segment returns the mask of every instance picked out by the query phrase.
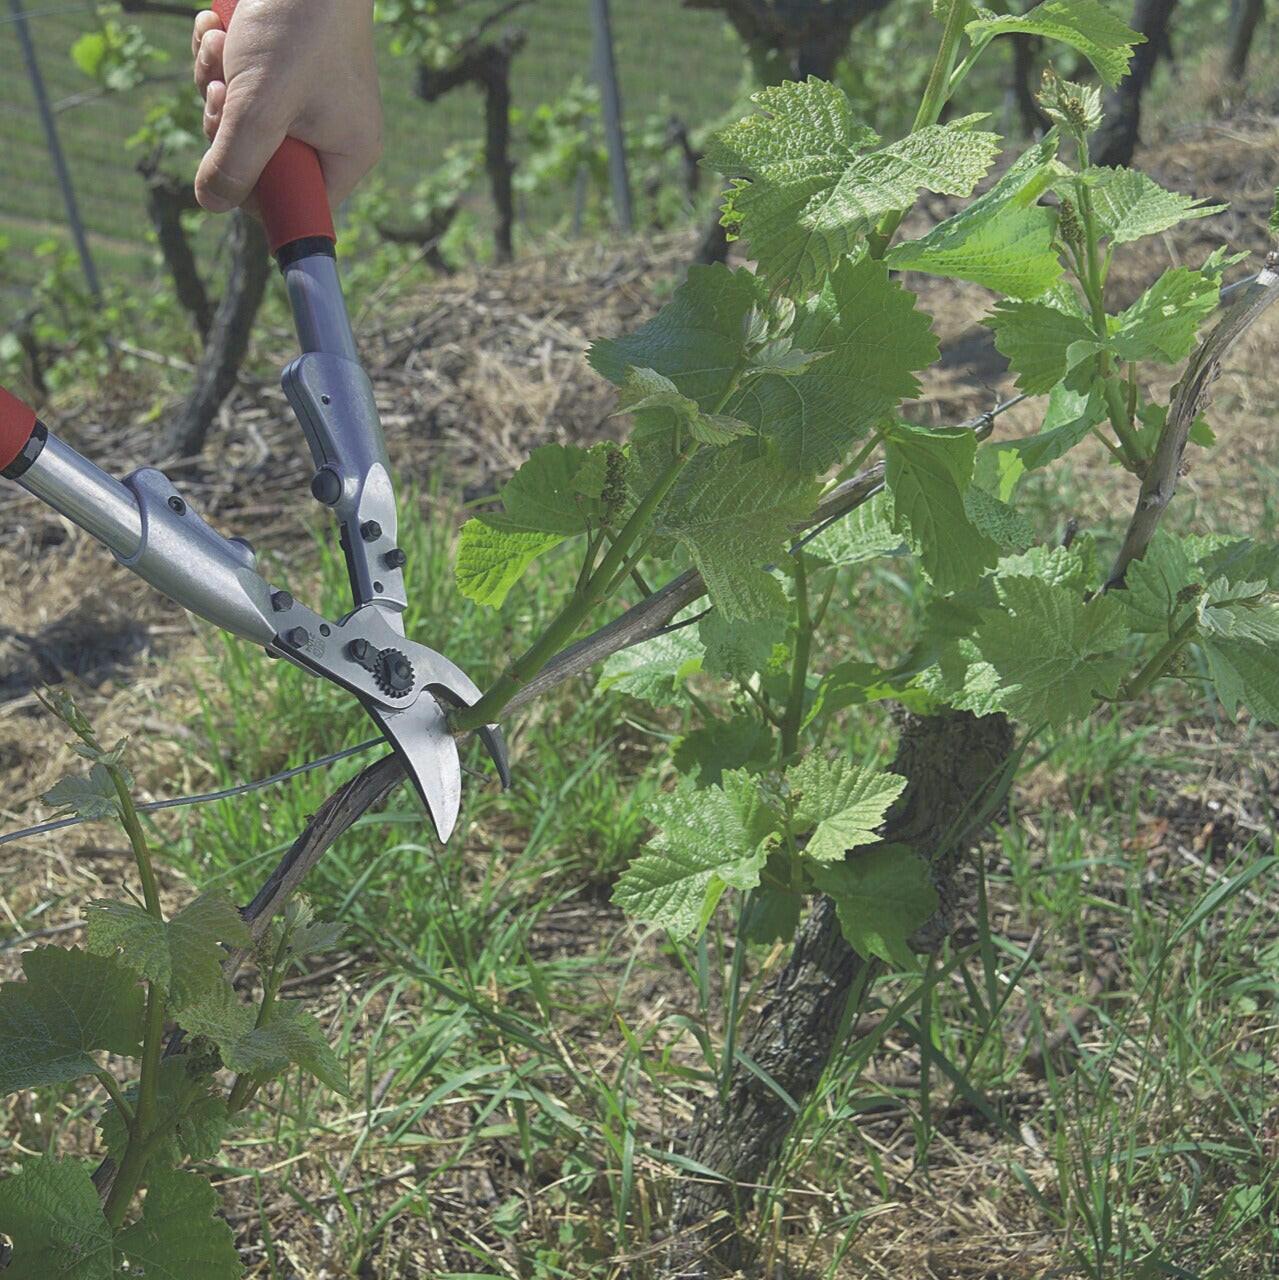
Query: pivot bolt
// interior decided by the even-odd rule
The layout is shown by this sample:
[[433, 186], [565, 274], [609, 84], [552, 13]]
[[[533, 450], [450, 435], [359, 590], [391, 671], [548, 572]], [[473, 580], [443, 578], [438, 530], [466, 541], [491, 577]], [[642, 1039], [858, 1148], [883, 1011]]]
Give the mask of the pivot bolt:
[[311, 484], [311, 491], [315, 500], [327, 506], [331, 506], [338, 502], [342, 494], [342, 482], [336, 472], [330, 468], [326, 467], [316, 471]]
[[185, 501], [180, 497], [175, 495], [169, 498], [167, 504], [171, 511], [180, 516], [185, 515], [187, 508]]
[[271, 597], [271, 602], [273, 610], [277, 612], [286, 612], [293, 609], [295, 601], [291, 594], [284, 590], [280, 590], [273, 593]]
[[295, 648], [303, 648], [309, 643], [310, 637], [308, 631], [302, 627], [297, 627], [290, 630], [285, 637], [288, 643]]
[[354, 639], [349, 645], [347, 650], [350, 657], [358, 663], [364, 663], [369, 659], [371, 647], [368, 641], [363, 639]]
[[361, 537], [367, 542], [374, 542], [380, 539], [384, 533], [382, 527], [376, 520], [370, 520], [363, 523], [360, 528]]
[[405, 565], [407, 561], [407, 557], [405, 553], [402, 549], [396, 548], [385, 554], [383, 558], [385, 565], [390, 569], [395, 570], [402, 569]]

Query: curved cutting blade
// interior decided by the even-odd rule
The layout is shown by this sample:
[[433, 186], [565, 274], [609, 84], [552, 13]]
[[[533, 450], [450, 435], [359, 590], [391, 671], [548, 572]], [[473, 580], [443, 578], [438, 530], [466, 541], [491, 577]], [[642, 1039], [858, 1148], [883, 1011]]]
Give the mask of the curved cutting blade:
[[432, 697], [423, 696], [407, 711], [391, 711], [362, 700], [367, 712], [383, 731], [405, 768], [407, 775], [414, 785], [442, 843], [447, 842], [455, 829], [460, 808], [462, 784], [461, 769], [456, 742], [449, 730], [443, 711]]
[[[417, 659], [421, 665], [425, 684], [434, 695], [443, 697], [453, 706], [458, 708], [472, 706], [482, 698], [482, 692], [462, 669], [438, 652], [414, 645]], [[508, 751], [501, 728], [496, 724], [489, 724], [478, 730], [478, 734], [495, 766], [504, 789], [509, 789], [511, 780]]]

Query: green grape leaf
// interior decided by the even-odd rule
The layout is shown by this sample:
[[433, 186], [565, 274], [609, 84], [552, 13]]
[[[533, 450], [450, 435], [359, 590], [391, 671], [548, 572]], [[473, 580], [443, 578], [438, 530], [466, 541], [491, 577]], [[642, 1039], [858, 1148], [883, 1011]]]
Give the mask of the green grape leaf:
[[116, 962], [77, 949], [43, 948], [27, 952], [21, 960], [27, 981], [0, 985], [0, 1097], [24, 1088], [71, 1082], [98, 1069], [93, 1054], [102, 1051], [125, 1056], [137, 1056], [140, 1050], [144, 997], [133, 973]]
[[689, 431], [693, 438], [700, 443], [715, 446], [727, 445], [742, 436], [754, 433], [751, 425], [729, 415], [721, 414], [699, 415], [690, 423]]
[[694, 777], [701, 787], [721, 785], [724, 773], [755, 766], [768, 765], [773, 753], [773, 738], [767, 726], [756, 716], [736, 715], [727, 720], [712, 717], [707, 724], [691, 731], [678, 740], [673, 751], [672, 760], [676, 769], [682, 774]]
[[914, 700], [908, 677], [904, 680], [898, 678], [896, 672], [887, 672], [873, 663], [848, 661], [839, 664], [826, 673], [819, 682], [803, 722], [804, 727], [849, 707], [864, 705], [871, 702], [890, 699], [910, 705]]
[[996, 587], [1002, 610], [988, 613], [975, 638], [982, 657], [997, 670], [1004, 684], [1004, 700], [1011, 711], [1027, 723], [1059, 725], [1090, 714], [1097, 695], [1114, 696], [1131, 663], [1126, 657], [1115, 655], [1129, 635], [1124, 607], [1111, 595], [1087, 603], [1073, 590], [1019, 575], [997, 578]]
[[1201, 638], [1200, 642], [1208, 658], [1210, 672], [1219, 698], [1229, 713], [1235, 714], [1241, 702], [1256, 719], [1273, 724], [1279, 723], [1279, 648], [1275, 644], [1210, 635]]
[[3, 1274], [7, 1280], [113, 1280], [117, 1273], [113, 1263], [112, 1232], [102, 1212], [101, 1203], [87, 1168], [80, 1162], [44, 1156], [26, 1163], [20, 1173], [0, 1181], [0, 1230], [12, 1240], [13, 1258]]
[[687, 783], [653, 803], [653, 820], [659, 831], [619, 878], [612, 898], [625, 912], [682, 936], [701, 933], [727, 887], [745, 891], [755, 888], [777, 833], [775, 819], [759, 797], [756, 781], [743, 771], [724, 773], [721, 785], [697, 790]]
[[686, 626], [679, 630], [658, 636], [611, 655], [604, 664], [597, 689], [602, 692], [613, 689], [659, 706], [669, 704], [683, 687], [686, 680], [702, 668], [704, 648], [693, 626]]
[[462, 595], [480, 605], [498, 608], [504, 603], [511, 589], [518, 583], [535, 560], [564, 541], [562, 535], [515, 531], [494, 527], [482, 517], [467, 521], [462, 528], [455, 567], [455, 580]]
[[573, 480], [574, 489], [584, 496], [598, 500], [603, 498], [610, 479], [610, 465], [620, 464], [624, 473], [625, 457], [620, 447], [613, 441], [603, 441], [593, 446], [588, 450], [586, 459]]
[[569, 537], [585, 532], [599, 516], [599, 504], [580, 491], [576, 484], [577, 478], [589, 461], [589, 450], [575, 445], [548, 444], [536, 449], [500, 491], [503, 512], [480, 517], [492, 527], [510, 532], [536, 533]]
[[1186, 220], [1212, 216], [1227, 210], [1227, 205], [1208, 205], [1201, 199], [1181, 195], [1164, 188], [1143, 172], [1121, 167], [1112, 168], [1098, 167], [1083, 172], [1082, 178], [1088, 184], [1099, 234], [1117, 244], [1128, 243], [1163, 232]]
[[1220, 292], [1220, 275], [1180, 267], [1168, 270], [1134, 303], [1114, 320], [1110, 343], [1117, 357], [1124, 361], [1152, 360], [1164, 363], [1180, 363], [1195, 347], [1199, 327], [1218, 307]]
[[[176, 1166], [184, 1157], [193, 1160], [211, 1160], [218, 1154], [231, 1122], [225, 1101], [210, 1090], [212, 1079], [191, 1074], [189, 1057], [183, 1054], [164, 1058], [161, 1063], [157, 1097], [158, 1103], [157, 1130], [167, 1130], [164, 1137], [156, 1141], [149, 1157], [149, 1168]], [[118, 1162], [124, 1153], [128, 1137], [128, 1128], [113, 1102], [102, 1112], [99, 1128], [108, 1153]], [[130, 1102], [136, 1102], [137, 1090], [136, 1084], [124, 1094]]]
[[995, 347], [1008, 358], [1020, 390], [1032, 395], [1047, 394], [1073, 370], [1086, 362], [1102, 348], [1086, 319], [1042, 302], [1005, 301], [998, 304], [982, 323], [995, 330]]
[[1217, 638], [1273, 645], [1279, 641], [1279, 604], [1270, 593], [1264, 581], [1232, 585], [1223, 577], [1210, 584], [1200, 595], [1197, 607], [1197, 621], [1200, 633]]
[[42, 797], [45, 802], [61, 812], [70, 812], [81, 818], [92, 820], [118, 818], [120, 814], [119, 798], [107, 767], [99, 762], [85, 775], [71, 775], [62, 779]]
[[845, 861], [812, 867], [813, 880], [818, 889], [833, 899], [844, 937], [863, 958], [875, 957], [907, 969], [915, 965], [908, 939], [938, 910], [939, 902], [926, 863], [906, 845], [888, 844], [857, 852]]
[[715, 134], [707, 146], [705, 164], [734, 180], [724, 208], [724, 225], [744, 230], [761, 273], [779, 290], [795, 298], [810, 293], [886, 214], [912, 207], [920, 189], [966, 197], [989, 168], [998, 150], [998, 136], [973, 129], [977, 117], [925, 127], [890, 145], [869, 151], [879, 139], [856, 121], [848, 96], [833, 83], [812, 78], [803, 83], [789, 82], [761, 90], [751, 98], [760, 111]]
[[710, 675], [746, 678], [773, 668], [781, 646], [784, 654], [785, 626], [775, 619], [752, 621], [731, 621], [717, 609], [706, 615], [699, 624], [699, 636], [705, 648], [702, 668]]
[[791, 829], [797, 835], [812, 831], [803, 853], [817, 862], [835, 862], [843, 859], [847, 851], [879, 841], [877, 831], [889, 809], [905, 789], [906, 779], [898, 775], [856, 766], [843, 759], [828, 761], [812, 754], [785, 774], [796, 801]]
[[295, 1001], [276, 1002], [265, 1025], [257, 1028], [255, 1008], [240, 1002], [231, 986], [224, 981], [216, 990], [204, 994], [199, 1002], [176, 1014], [178, 1022], [188, 1033], [205, 1036], [217, 1045], [223, 1063], [228, 1069], [263, 1078], [278, 1076], [296, 1064], [335, 1091], [344, 1095], [349, 1092], [348, 1074], [328, 1044], [320, 1024]]
[[340, 944], [347, 927], [340, 922], [316, 920], [311, 903], [305, 898], [295, 897], [287, 907], [284, 924], [287, 934], [288, 953], [295, 961], [334, 949]]
[[112, 957], [139, 976], [157, 984], [170, 997], [173, 1010], [181, 1009], [221, 982], [221, 969], [225, 954], [220, 944], [248, 947], [253, 940], [237, 907], [225, 893], [209, 892], [196, 899], [166, 923], [133, 904], [116, 901], [93, 901], [86, 910], [88, 948], [96, 954]]
[[775, 442], [785, 465], [799, 473], [816, 474], [826, 469], [903, 399], [917, 395], [919, 384], [913, 373], [931, 366], [939, 354], [928, 317], [916, 309], [916, 297], [890, 278], [886, 265], [866, 257], [840, 264], [822, 291], [798, 309], [791, 341], [797, 346], [821, 357], [800, 372], [754, 374], [730, 396], [733, 380], [747, 361], [746, 340], [769, 302], [764, 282], [747, 271], [730, 271], [723, 266], [690, 268], [687, 280], [657, 317], [631, 335], [595, 344], [587, 355], [593, 368], [620, 387], [634, 366], [649, 368], [672, 383], [680, 395], [696, 401], [703, 413], [746, 423]]
[[804, 349], [829, 353], [804, 373], [785, 377], [770, 375], [755, 378], [729, 402], [728, 411], [775, 441], [784, 464], [798, 473], [818, 474], [840, 459], [850, 446], [920, 388], [914, 372], [930, 367], [939, 356], [929, 317], [916, 308], [916, 296], [890, 278], [886, 265], [867, 256], [839, 263], [821, 293], [800, 307], [794, 338]]
[[1114, 88], [1126, 74], [1136, 44], [1145, 43], [1146, 37], [1130, 28], [1096, 0], [1046, 0], [1023, 15], [985, 15], [967, 24], [965, 30], [973, 43], [984, 42], [1002, 34], [1023, 33], [1063, 43], [1086, 56], [1108, 88]]
[[741, 920], [742, 935], [749, 942], [765, 945], [775, 942], [789, 943], [797, 930], [805, 897], [797, 892], [768, 887], [755, 890]]
[[962, 493], [964, 509], [972, 526], [1006, 552], [1024, 551], [1034, 543], [1036, 536], [1033, 528], [1024, 516], [1004, 501], [974, 484]]
[[809, 352], [794, 346], [792, 339], [783, 337], [769, 341], [752, 355], [749, 368], [751, 375], [773, 374], [784, 377], [792, 377], [804, 372], [817, 362], [825, 357], [826, 352]]
[[1054, 129], [1039, 143], [1025, 151], [990, 190], [917, 240], [901, 242], [889, 250], [885, 260], [894, 270], [914, 270], [945, 277], [968, 280], [1016, 299], [1031, 299], [1047, 291], [1064, 272], [1054, 246], [1055, 225], [1052, 212], [1036, 203], [1055, 175], [1059, 136]]
[[1075, 539], [1070, 546], [1038, 544], [1021, 553], [1002, 558], [997, 568], [997, 576], [1019, 576], [1039, 578], [1049, 584], [1069, 587], [1083, 598], [1096, 585], [1099, 569], [1095, 542], [1086, 534]]
[[970, 485], [976, 452], [976, 441], [972, 430], [936, 429], [895, 422], [885, 429], [886, 481], [893, 503], [895, 529], [908, 536], [923, 566], [939, 591], [945, 593], [960, 589], [998, 561], [1000, 546], [971, 522], [965, 506], [965, 494]]
[[813, 512], [819, 492], [817, 482], [780, 473], [775, 458], [767, 455], [745, 460], [729, 450], [699, 456], [688, 466], [655, 518], [654, 531], [682, 543], [702, 575], [712, 601], [727, 621], [752, 620], [781, 616], [787, 609], [781, 584], [763, 566], [783, 560], [794, 528]]
[[885, 556], [897, 555], [907, 550], [903, 538], [893, 527], [892, 503], [887, 494], [880, 492], [847, 515], [833, 523], [804, 547], [805, 553], [829, 564], [838, 566], [855, 565]]
[[970, 639], [960, 639], [943, 646], [934, 665], [924, 670], [919, 677], [920, 686], [932, 696], [956, 710], [967, 711], [978, 716], [991, 715], [1008, 709], [1002, 680], [998, 671], [983, 659], [975, 644]]
[[1256, 543], [1249, 539], [1231, 540], [1205, 545], [1203, 539], [1187, 539], [1187, 549], [1196, 559], [1208, 580], [1223, 576], [1233, 584], [1260, 580], [1265, 582], [1271, 591], [1279, 590], [1279, 546]]
[[696, 401], [680, 393], [674, 382], [651, 368], [633, 368], [627, 373], [619, 400], [620, 412], [634, 414], [637, 421], [632, 439], [637, 439], [648, 433], [685, 431], [698, 442], [715, 446], [728, 444], [740, 436], [752, 432], [750, 425], [723, 414], [704, 414]]
[[1116, 594], [1128, 612], [1130, 626], [1133, 631], [1144, 634], [1170, 635], [1194, 607], [1195, 597], [1181, 595], [1190, 585], [1203, 582], [1203, 576], [1188, 554], [1183, 540], [1159, 529], [1142, 559], [1135, 561], [1128, 567], [1125, 577], [1125, 591]]
[[117, 1249], [130, 1261], [129, 1275], [144, 1275], [149, 1280], [238, 1280], [244, 1273], [229, 1225], [216, 1216], [217, 1193], [207, 1180], [194, 1173], [166, 1171], [151, 1177], [141, 1219], [123, 1231], [116, 1240]]
[[746, 361], [747, 322], [755, 308], [767, 308], [768, 292], [763, 282], [750, 273], [719, 266], [691, 266], [685, 282], [652, 320], [631, 335], [595, 343], [588, 351], [588, 361], [597, 372], [620, 387], [633, 367], [650, 368], [671, 381], [681, 394], [695, 400], [705, 413], [718, 412], [735, 374]]
[[1106, 419], [1106, 407], [1099, 383], [1084, 392], [1074, 390], [1061, 382], [1052, 388], [1042, 428], [1035, 435], [1012, 441], [1002, 441], [992, 447], [1000, 454], [1000, 498], [1006, 500], [1022, 474], [1044, 467], [1059, 459], [1089, 436], [1094, 428]]
[[695, 400], [681, 394], [673, 381], [651, 368], [637, 366], [627, 369], [618, 398], [620, 413], [636, 414], [651, 410], [663, 410], [685, 423], [690, 423], [700, 414], [700, 407]]

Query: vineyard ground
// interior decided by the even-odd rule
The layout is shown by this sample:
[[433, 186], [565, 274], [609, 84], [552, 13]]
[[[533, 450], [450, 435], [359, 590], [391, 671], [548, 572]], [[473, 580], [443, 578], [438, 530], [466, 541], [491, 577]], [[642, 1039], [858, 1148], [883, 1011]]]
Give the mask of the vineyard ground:
[[[1193, 1274], [1261, 1280], [1279, 1245], [1255, 1206], [1279, 1153], [1272, 1004], [1279, 979], [1279, 885], [1259, 878], [1181, 939], [1176, 928], [1272, 846], [1279, 735], [1223, 719], [1192, 694], [1163, 692], [1140, 707], [1057, 735], [985, 848], [993, 934], [961, 933], [976, 991], [988, 980], [1003, 1012], [983, 1037], [959, 978], [938, 989], [931, 1056], [895, 1029], [868, 1075], [836, 1085], [781, 1171], [784, 1205], [757, 1224], [774, 1275], [1013, 1280], [1082, 1276], [1068, 1250], [1090, 1248], [1086, 1214], [1106, 1209]], [[721, 1035], [711, 1014], [732, 944], [726, 915], [715, 921], [701, 961], [641, 932], [607, 903], [610, 880], [644, 835], [646, 802], [664, 783], [657, 749], [680, 726], [629, 700], [575, 688], [533, 710], [514, 727], [515, 790], [505, 798], [472, 779], [460, 835], [443, 853], [430, 847], [406, 797], [353, 833], [315, 875], [316, 905], [349, 924], [348, 946], [297, 983], [323, 1000], [333, 1034], [352, 1049], [353, 1096], [345, 1100], [291, 1084], [259, 1108], [220, 1166], [218, 1179], [254, 1277], [639, 1276], [658, 1252], [663, 1199], [678, 1171], [660, 1156], [691, 1115], [705, 1063], [689, 1025]], [[665, 296], [687, 240], [590, 248], [476, 274], [370, 311], [362, 327], [396, 462], [420, 487], [408, 540], [419, 597], [414, 631], [484, 672], [550, 607], [560, 562], [497, 615], [467, 607], [449, 587], [449, 548], [460, 503], [485, 495], [534, 443], [607, 433], [610, 398], [579, 359], [586, 336], [633, 325]], [[149, 797], [227, 786], [360, 739], [359, 721], [323, 690], [188, 626], [52, 517], [6, 495], [0, 508], [0, 573], [12, 584], [0, 624], [0, 764], [5, 828], [40, 815], [37, 798], [72, 761], [24, 685], [62, 670], [106, 733], [131, 733], [140, 787]], [[277, 557], [293, 586], [335, 599], [342, 573], [322, 544], [304, 537], [306, 467], [277, 389], [251, 381], [219, 430], [220, 461], [193, 484], [202, 505]], [[1190, 470], [1176, 519], [1193, 528], [1198, 510], [1231, 508], [1231, 524], [1273, 537], [1279, 518], [1279, 392], [1272, 376], [1279, 320], [1254, 330], [1218, 386], [1213, 416], [1222, 465]], [[162, 822], [169, 903], [218, 881], [247, 898], [289, 839], [351, 765]], [[1144, 160], [1170, 187], [1235, 201], [1233, 213], [1151, 245], [1141, 273], [1202, 257], [1219, 237], [1257, 246], [1279, 166], [1275, 122], [1239, 119], [1179, 137]], [[125, 879], [131, 860], [117, 835], [91, 827], [3, 850], [0, 896], [9, 941], [46, 928], [71, 943], [85, 903]], [[929, 422], [960, 422], [1007, 390], [976, 320], [981, 291], [932, 283], [921, 289], [946, 346], [967, 353], [931, 378], [915, 411]], [[159, 369], [148, 383], [134, 375], [58, 405], [87, 450], [142, 460], [166, 394]], [[1072, 492], [1035, 495], [1042, 535], [1055, 538], [1064, 513], [1104, 541], [1118, 532], [1122, 483], [1100, 450]], [[88, 1104], [74, 1095], [54, 1109], [20, 1098], [4, 1153], [95, 1150]], [[843, 602], [840, 630], [850, 652], [876, 656], [915, 606], [889, 565], [864, 581], [881, 603]], [[893, 726], [860, 715], [847, 731], [859, 750], [884, 749]], [[633, 1183], [624, 1183], [614, 1146], [629, 1123], [638, 1147]], [[1030, 404], [1000, 422], [1010, 436], [1036, 429]], [[12, 977], [17, 952], [0, 952], [0, 976]]]

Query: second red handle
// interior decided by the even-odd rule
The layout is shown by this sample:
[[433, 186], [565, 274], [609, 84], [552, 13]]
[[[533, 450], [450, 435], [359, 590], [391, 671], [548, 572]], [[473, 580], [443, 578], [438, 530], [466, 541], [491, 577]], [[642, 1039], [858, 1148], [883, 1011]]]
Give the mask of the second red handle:
[[[272, 252], [276, 253], [284, 246], [309, 238], [337, 239], [319, 157], [312, 147], [294, 138], [286, 138], [265, 168], [257, 185], [256, 194]], [[212, 8], [228, 32], [239, 0], [212, 0]]]

